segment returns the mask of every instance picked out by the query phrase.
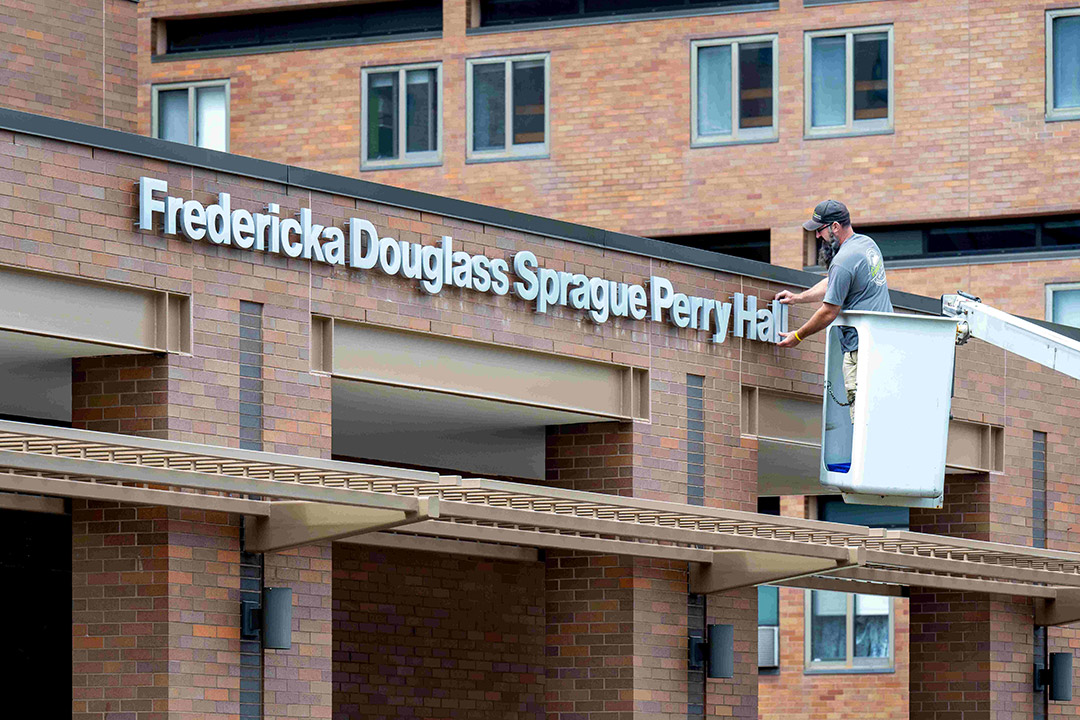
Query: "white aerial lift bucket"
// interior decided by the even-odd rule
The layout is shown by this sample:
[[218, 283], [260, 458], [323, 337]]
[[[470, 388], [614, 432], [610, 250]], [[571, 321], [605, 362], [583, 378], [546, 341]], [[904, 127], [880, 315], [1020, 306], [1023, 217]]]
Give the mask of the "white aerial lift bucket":
[[[938, 508], [942, 502], [957, 330], [956, 318], [859, 311], [842, 312], [827, 330], [820, 480], [821, 484], [841, 491], [846, 502]], [[850, 417], [843, 377], [840, 326], [853, 327], [858, 333], [857, 393], [854, 409], [854, 422]]]

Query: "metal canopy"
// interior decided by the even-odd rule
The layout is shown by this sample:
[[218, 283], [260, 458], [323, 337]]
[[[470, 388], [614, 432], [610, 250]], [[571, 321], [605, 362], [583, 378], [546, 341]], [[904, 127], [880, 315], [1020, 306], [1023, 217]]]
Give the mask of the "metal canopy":
[[894, 595], [904, 586], [1036, 597], [1041, 622], [1059, 624], [1080, 619], [1080, 554], [819, 521], [783, 517], [417, 471], [0, 421], [0, 491], [221, 510], [247, 515], [261, 546], [268, 551], [319, 540], [347, 538], [346, 542], [498, 557], [536, 557], [511, 548], [547, 548], [692, 562], [691, 583], [697, 591], [710, 592], [765, 583]]

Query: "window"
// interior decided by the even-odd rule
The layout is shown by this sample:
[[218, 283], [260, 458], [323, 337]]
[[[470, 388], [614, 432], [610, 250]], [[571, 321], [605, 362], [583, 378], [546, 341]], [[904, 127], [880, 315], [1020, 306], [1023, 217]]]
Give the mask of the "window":
[[655, 239], [680, 245], [702, 249], [766, 263], [770, 262], [771, 233], [768, 229], [761, 231], [747, 231], [693, 235], [669, 236], [657, 236]]
[[767, 140], [777, 138], [777, 110], [776, 105], [778, 78], [776, 58], [777, 35], [692, 42], [691, 100], [692, 145], [711, 145], [731, 142]]
[[1080, 283], [1064, 283], [1046, 285], [1046, 310], [1045, 319], [1052, 322], [1080, 328]]
[[545, 156], [548, 152], [549, 120], [548, 108], [549, 55], [543, 54], [507, 58], [477, 59], [467, 61], [468, 153], [469, 160], [506, 159]]
[[1046, 115], [1048, 120], [1075, 119], [1080, 117], [1080, 8], [1048, 11], [1046, 15]]
[[805, 55], [808, 66], [805, 75], [805, 124], [807, 137], [887, 132], [892, 130], [892, 26], [879, 26], [845, 31], [818, 31], [805, 34]]
[[[856, 231], [870, 236], [877, 242], [886, 260], [895, 259], [942, 258], [1003, 254], [1023, 252], [1073, 252], [1080, 247], [1080, 215], [999, 220], [981, 219], [977, 221], [904, 225], [900, 226], [857, 226]], [[808, 257], [808, 266], [815, 262], [814, 258]]]
[[353, 4], [330, 7], [308, 7], [303, 9], [170, 20], [165, 21], [165, 54], [201, 52], [226, 53], [241, 51], [261, 51], [265, 48], [283, 48], [306, 44], [345, 44], [365, 40], [389, 40], [412, 34], [432, 35], [442, 32], [442, 3], [437, 0], [399, 0], [395, 2]]
[[578, 22], [616, 17], [639, 16], [646, 18], [660, 14], [678, 14], [705, 13], [729, 10], [736, 11], [762, 7], [775, 8], [777, 0], [479, 0], [480, 25], [484, 27], [514, 25], [524, 23]]
[[367, 68], [362, 71], [363, 101], [361, 140], [362, 149], [362, 169], [438, 164], [441, 160], [441, 65], [437, 63], [381, 68]]
[[229, 83], [226, 79], [194, 83], [161, 85], [152, 87], [152, 118], [153, 136], [161, 139], [194, 145], [212, 150], [229, 151]]
[[807, 670], [891, 669], [893, 664], [892, 656], [893, 640], [892, 604], [891, 597], [827, 591], [808, 591], [806, 599], [810, 640], [807, 644]]
[[[807, 591], [805, 600], [806, 634], [806, 672], [882, 671], [893, 669], [894, 630], [892, 598], [885, 596], [854, 594], [829, 591]], [[899, 507], [848, 504], [838, 497], [820, 497], [818, 501], [818, 516], [822, 520], [882, 528], [905, 529], [909, 526], [909, 508]]]

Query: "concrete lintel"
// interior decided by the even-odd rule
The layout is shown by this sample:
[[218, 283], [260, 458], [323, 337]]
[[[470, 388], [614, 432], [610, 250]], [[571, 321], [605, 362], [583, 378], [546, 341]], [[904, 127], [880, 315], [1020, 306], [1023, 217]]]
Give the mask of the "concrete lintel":
[[330, 541], [407, 525], [438, 516], [438, 499], [420, 498], [418, 511], [409, 511], [307, 502], [276, 502], [271, 504], [269, 517], [249, 517], [245, 519], [245, 549], [251, 552], [277, 552], [317, 542]]
[[4, 509], [62, 515], [66, 514], [63, 498], [47, 497], [39, 495], [30, 495], [0, 492], [0, 509]]
[[835, 571], [839, 569], [863, 564], [861, 548], [850, 548], [847, 560], [828, 558], [787, 555], [767, 552], [740, 550], [715, 552], [711, 563], [690, 566], [690, 592], [700, 594], [706, 594], [788, 580]]
[[1040, 626], [1055, 626], [1064, 625], [1080, 621], [1080, 588], [1056, 588], [1055, 598], [1037, 599], [1035, 603], [1035, 625]]
[[898, 597], [909, 597], [909, 592], [906, 586], [841, 579], [830, 576], [812, 576], [782, 581], [775, 584], [780, 586], [812, 590], [818, 590]]

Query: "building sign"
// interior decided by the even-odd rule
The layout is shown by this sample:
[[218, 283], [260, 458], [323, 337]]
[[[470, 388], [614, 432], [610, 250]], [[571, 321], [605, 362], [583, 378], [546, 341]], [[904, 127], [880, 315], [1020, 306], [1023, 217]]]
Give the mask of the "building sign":
[[507, 260], [455, 250], [452, 236], [443, 236], [438, 245], [425, 245], [380, 236], [376, 227], [367, 219], [351, 217], [345, 229], [313, 223], [311, 209], [301, 208], [297, 217], [281, 217], [279, 204], [269, 203], [265, 213], [256, 213], [232, 207], [229, 193], [219, 193], [218, 202], [207, 207], [198, 201], [169, 196], [167, 181], [142, 176], [139, 183], [139, 229], [154, 232], [156, 220], [166, 235], [181, 235], [189, 239], [361, 270], [377, 269], [386, 274], [414, 280], [425, 293], [438, 294], [447, 286], [500, 295], [511, 294], [532, 304], [537, 313], [546, 313], [549, 308], [568, 307], [585, 313], [594, 322], [603, 323], [615, 317], [662, 322], [711, 334], [712, 342], [723, 343], [728, 335], [771, 343], [780, 342], [779, 332], [787, 332], [787, 307], [775, 301], [767, 307], [758, 307], [758, 298], [737, 293], [728, 301], [679, 293], [667, 278], [652, 275], [646, 284], [633, 284], [545, 268], [531, 251], [519, 251]]

